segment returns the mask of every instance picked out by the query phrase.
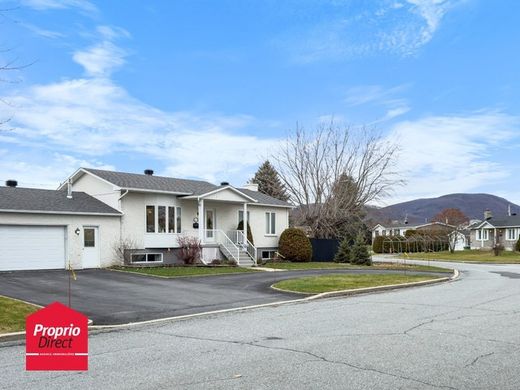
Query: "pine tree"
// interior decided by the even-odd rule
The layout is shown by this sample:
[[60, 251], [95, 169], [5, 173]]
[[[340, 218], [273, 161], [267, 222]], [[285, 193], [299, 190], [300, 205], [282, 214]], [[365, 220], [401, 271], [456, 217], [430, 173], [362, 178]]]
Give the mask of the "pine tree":
[[356, 238], [356, 240], [351, 250], [350, 255], [351, 263], [355, 264], [366, 265], [372, 265], [372, 260], [367, 247], [365, 244], [364, 237], [361, 232]]
[[350, 256], [351, 249], [350, 248], [350, 243], [348, 239], [344, 238], [341, 242], [337, 252], [334, 257], [333, 261], [337, 263], [348, 263], [351, 261]]
[[284, 201], [288, 201], [289, 197], [286, 191], [285, 187], [282, 183], [276, 170], [267, 159], [259, 168], [255, 175], [251, 181], [253, 183], [258, 184], [258, 190], [262, 193]]
[[[254, 243], [252, 231], [248, 221], [247, 226], [247, 238], [252, 245], [254, 245]], [[238, 225], [236, 230], [243, 231], [244, 227], [243, 220], [241, 220]]]

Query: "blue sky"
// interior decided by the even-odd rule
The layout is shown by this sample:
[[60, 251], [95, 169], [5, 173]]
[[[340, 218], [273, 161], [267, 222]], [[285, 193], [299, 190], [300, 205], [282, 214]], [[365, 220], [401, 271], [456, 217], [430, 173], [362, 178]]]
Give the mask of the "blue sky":
[[0, 135], [0, 180], [18, 179], [21, 185], [54, 187], [81, 165], [136, 172], [152, 167], [159, 174], [243, 184], [297, 122], [309, 129], [332, 118], [340, 124], [375, 126], [387, 139], [398, 139], [402, 148], [398, 165], [408, 184], [380, 204], [457, 192], [489, 192], [520, 203], [518, 179], [520, 135], [520, 30], [516, 18], [520, 11], [520, 2], [473, 0], [382, 0], [378, 1], [320, 0], [97, 2], [82, 0], [23, 0], [2, 2], [1, 41], [0, 61], [31, 65], [17, 71], [2, 72], [0, 117], [12, 118]]

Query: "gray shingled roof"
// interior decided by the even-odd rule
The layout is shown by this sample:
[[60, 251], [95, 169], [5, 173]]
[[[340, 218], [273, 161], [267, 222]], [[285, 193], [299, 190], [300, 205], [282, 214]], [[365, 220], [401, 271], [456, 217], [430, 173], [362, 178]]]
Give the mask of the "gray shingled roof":
[[17, 211], [30, 211], [48, 213], [56, 212], [66, 214], [94, 214], [121, 215], [121, 213], [93, 197], [83, 192], [73, 192], [73, 198], [68, 200], [66, 191], [25, 188], [0, 187], [0, 210]]
[[196, 195], [202, 194], [218, 188], [219, 187], [208, 182], [195, 180], [181, 179], [151, 175], [109, 171], [89, 168], [82, 168], [86, 171], [90, 172], [99, 177], [121, 188], [129, 188], [173, 192], [185, 194]]
[[518, 215], [512, 215], [514, 216], [497, 217], [493, 217], [487, 220], [490, 224], [496, 227], [520, 227], [520, 216]]
[[[110, 171], [88, 168], [83, 169], [121, 188], [129, 188], [147, 190], [163, 191], [191, 195], [201, 195], [222, 187], [205, 181], [182, 179], [160, 176]], [[262, 204], [293, 207], [288, 203], [259, 192], [240, 188], [235, 188], [239, 191], [258, 201], [258, 203]]]

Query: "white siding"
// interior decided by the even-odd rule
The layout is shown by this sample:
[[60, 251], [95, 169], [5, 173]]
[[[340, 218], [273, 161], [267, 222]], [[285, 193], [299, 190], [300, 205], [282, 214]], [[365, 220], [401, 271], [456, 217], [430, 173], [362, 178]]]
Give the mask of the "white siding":
[[[74, 269], [82, 269], [83, 238], [82, 229], [83, 225], [95, 226], [99, 226], [99, 240], [101, 259], [100, 263], [101, 267], [107, 267], [118, 263], [118, 260], [114, 253], [114, 247], [118, 244], [120, 229], [119, 217], [95, 216], [69, 215], [53, 215], [22, 213], [0, 213], [0, 225], [34, 225], [65, 226], [66, 243], [65, 248], [66, 262], [70, 261]], [[81, 228], [81, 232], [78, 236], [74, 233], [77, 228]]]
[[77, 191], [84, 192], [105, 203], [116, 210], [120, 210], [119, 198], [120, 196], [120, 191], [115, 189], [116, 187], [101, 180], [89, 174], [84, 174], [72, 184], [73, 191]]

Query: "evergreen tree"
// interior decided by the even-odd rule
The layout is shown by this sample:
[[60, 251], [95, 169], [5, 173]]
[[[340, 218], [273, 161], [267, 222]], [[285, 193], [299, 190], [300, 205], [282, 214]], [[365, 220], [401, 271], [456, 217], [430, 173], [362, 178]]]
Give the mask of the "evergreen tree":
[[255, 175], [251, 181], [253, 183], [258, 184], [258, 188], [259, 192], [260, 192], [278, 199], [285, 201], [289, 201], [289, 196], [286, 191], [285, 187], [282, 183], [276, 170], [267, 159], [259, 168]]
[[365, 244], [364, 237], [362, 233], [361, 233], [356, 237], [356, 241], [351, 249], [350, 254], [351, 263], [355, 264], [366, 265], [372, 265], [372, 260], [367, 247]]
[[[252, 232], [249, 222], [247, 224], [247, 238], [252, 245], [254, 245], [253, 235]], [[236, 230], [243, 231], [244, 227], [243, 220], [241, 220], [238, 225]]]
[[341, 242], [337, 252], [334, 257], [333, 261], [337, 263], [349, 263], [351, 260], [350, 255], [351, 257], [350, 241], [346, 238], [344, 238]]

